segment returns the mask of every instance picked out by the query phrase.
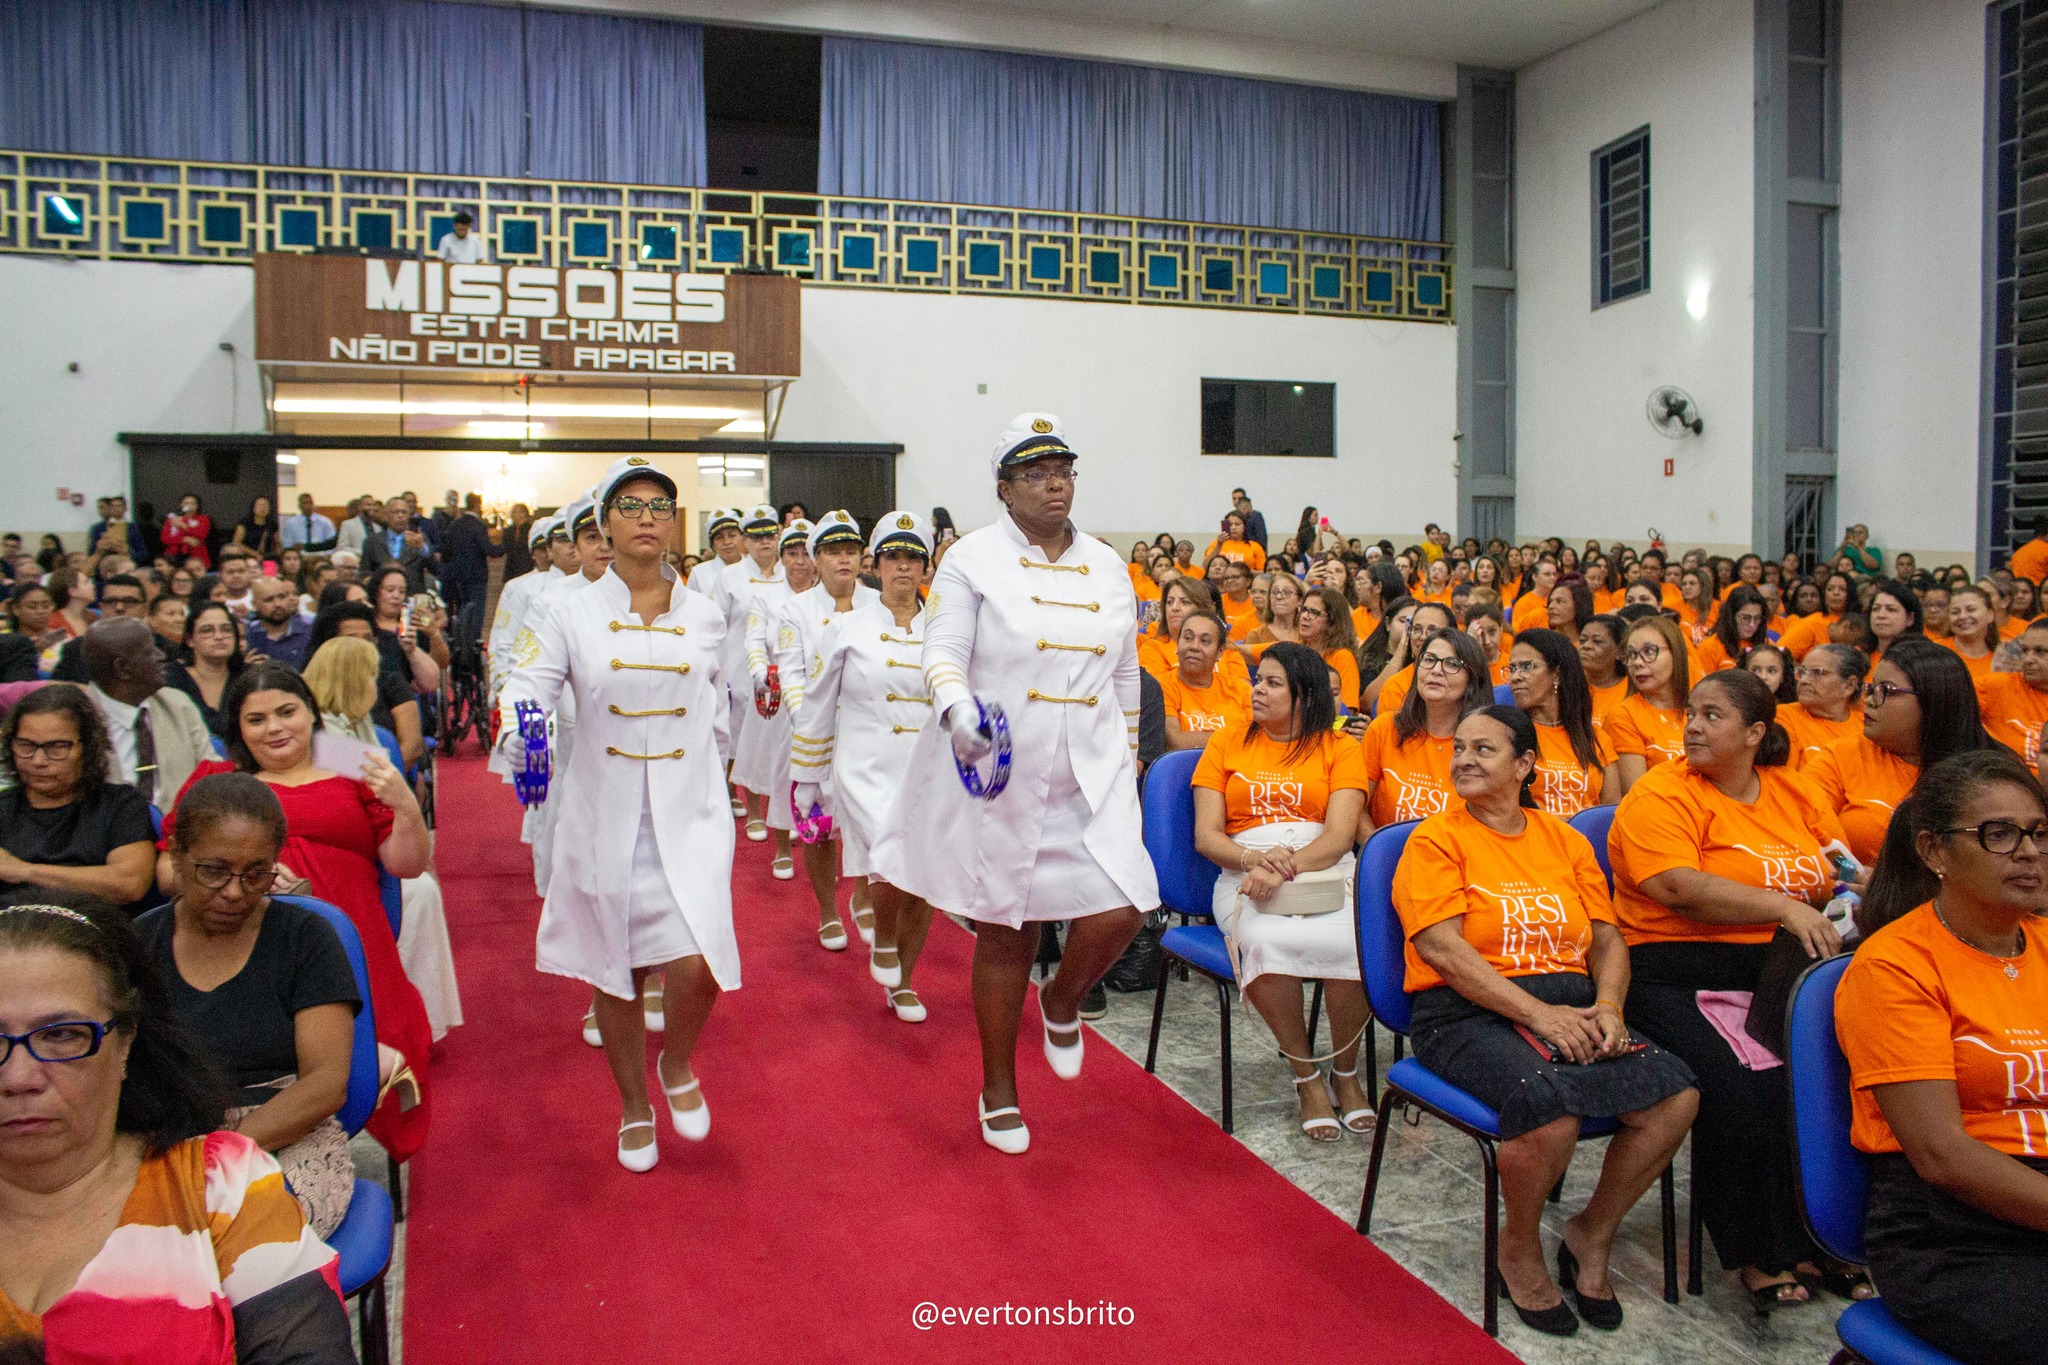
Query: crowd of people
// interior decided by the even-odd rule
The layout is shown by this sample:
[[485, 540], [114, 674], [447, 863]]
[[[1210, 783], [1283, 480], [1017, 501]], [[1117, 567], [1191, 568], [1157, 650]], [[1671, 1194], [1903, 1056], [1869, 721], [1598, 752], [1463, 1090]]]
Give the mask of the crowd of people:
[[[728, 871], [738, 839], [771, 840], [774, 877], [806, 876], [825, 951], [849, 947], [838, 886], [890, 1015], [914, 1025], [932, 1017], [912, 980], [936, 910], [973, 925], [982, 1141], [1012, 1155], [1031, 1146], [1015, 1083], [1019, 1022], [1047, 925], [1065, 925], [1059, 970], [1039, 987], [1043, 1057], [1058, 1077], [1078, 1078], [1104, 978], [1160, 902], [1139, 830], [1143, 773], [1165, 752], [1197, 749], [1191, 850], [1221, 868], [1213, 901], [1242, 992], [1290, 1063], [1303, 1134], [1336, 1143], [1376, 1126], [1356, 1057], [1371, 1017], [1349, 910], [1358, 850], [1381, 830], [1412, 825], [1394, 882], [1418, 1059], [1501, 1114], [1500, 1288], [1530, 1327], [1558, 1334], [1621, 1322], [1607, 1261], [1620, 1222], [1690, 1134], [1704, 1226], [1759, 1313], [1874, 1292], [1871, 1278], [1822, 1254], [1801, 1220], [1792, 1173], [1782, 1011], [1799, 967], [1850, 950], [1840, 1029], [1856, 1089], [1856, 1145], [1875, 1160], [1869, 1246], [1876, 1283], [1901, 1322], [1964, 1361], [2028, 1359], [2027, 1305], [2048, 1283], [2048, 1088], [2014, 1070], [2048, 1022], [2048, 950], [2029, 933], [2047, 895], [2048, 803], [2037, 769], [2048, 703], [2047, 539], [1985, 576], [1883, 553], [1858, 526], [1824, 564], [1617, 545], [1348, 539], [1311, 507], [1277, 548], [1242, 488], [1205, 547], [1167, 533], [1120, 556], [1072, 520], [1080, 458], [1051, 414], [1023, 414], [996, 443], [997, 522], [960, 537], [947, 517], [762, 507], [715, 512], [702, 559], [682, 552], [676, 482], [642, 457], [619, 460], [587, 495], [493, 537], [473, 505], [423, 519], [410, 496], [357, 500], [340, 527], [303, 506], [276, 528], [262, 505], [221, 545], [193, 498], [148, 542], [115, 499], [83, 556], [0, 554], [11, 580], [0, 747], [0, 957], [34, 955], [36, 971], [1, 970], [0, 1219], [54, 1216], [35, 1196], [59, 1176], [199, 1205], [233, 1164], [275, 1252], [269, 1285], [306, 1286], [353, 1181], [337, 1125], [359, 992], [332, 928], [289, 897], [295, 890], [339, 906], [363, 940], [385, 1069], [372, 1135], [402, 1158], [426, 1137], [435, 976], [399, 951], [378, 880], [427, 872], [432, 841], [407, 774], [454, 656], [480, 644], [490, 557], [507, 571], [482, 657], [501, 723], [490, 763], [510, 782], [529, 765], [528, 708], [547, 719], [553, 780], [524, 823], [543, 900], [536, 965], [593, 988], [582, 1030], [619, 1085], [618, 1162], [640, 1172], [658, 1161], [648, 1034], [670, 1128], [703, 1142], [712, 1124], [692, 1053], [719, 996], [742, 981]], [[47, 1239], [20, 1269], [0, 1269], [0, 1338], [93, 1329], [42, 1314], [100, 1247]], [[1547, 1258], [1540, 1217], [1587, 1117], [1618, 1120], [1597, 1185]], [[333, 1331], [325, 1301], [280, 1326], [242, 1309], [224, 1261], [218, 1284], [248, 1341]], [[1302, 1016], [1308, 984], [1324, 986], [1333, 1048], [1320, 1055]], [[1604, 851], [1571, 824], [1600, 805], [1616, 807]], [[140, 1119], [123, 1087], [161, 1092]]]

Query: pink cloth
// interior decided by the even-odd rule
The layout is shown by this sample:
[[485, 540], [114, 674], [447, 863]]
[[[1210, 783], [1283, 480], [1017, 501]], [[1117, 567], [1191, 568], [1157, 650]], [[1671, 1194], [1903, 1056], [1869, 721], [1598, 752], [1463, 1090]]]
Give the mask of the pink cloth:
[[1748, 1070], [1763, 1071], [1783, 1065], [1783, 1061], [1747, 1034], [1745, 1025], [1754, 999], [1750, 991], [1696, 991], [1696, 1003], [1702, 1014], [1730, 1047], [1739, 1062]]
[[48, 685], [46, 680], [33, 680], [24, 682], [0, 684], [0, 717], [7, 715], [22, 698], [41, 687]]

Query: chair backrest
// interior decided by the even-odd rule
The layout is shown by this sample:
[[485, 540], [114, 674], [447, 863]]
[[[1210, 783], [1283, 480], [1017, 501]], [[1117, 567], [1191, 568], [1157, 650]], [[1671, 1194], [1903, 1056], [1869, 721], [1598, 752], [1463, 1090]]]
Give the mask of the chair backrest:
[[210, 736], [210, 743], [212, 751], [216, 758], [224, 760], [229, 759], [230, 755], [225, 741], [218, 735]]
[[[379, 888], [380, 898], [395, 940], [400, 934], [403, 920], [402, 901], [402, 887], [399, 879], [379, 865]], [[406, 766], [401, 746], [394, 733], [384, 727], [376, 726], [375, 734], [393, 765], [410, 779], [411, 775]]]
[[1392, 824], [1374, 832], [1358, 858], [1355, 883], [1357, 941], [1364, 983], [1373, 1014], [1384, 1025], [1400, 1035], [1410, 1032], [1411, 1002], [1405, 990], [1405, 936], [1391, 897], [1393, 878], [1409, 836], [1419, 821]]
[[1610, 891], [1614, 887], [1609, 852], [1609, 838], [1616, 807], [1613, 803], [1585, 808], [1572, 817], [1568, 823], [1591, 843], [1601, 870], [1606, 875]]
[[274, 896], [273, 901], [297, 906], [316, 912], [333, 927], [349, 959], [363, 1005], [355, 1018], [351, 1064], [346, 1097], [337, 1117], [351, 1137], [361, 1129], [375, 1110], [379, 1085], [379, 1059], [369, 973], [360, 935], [346, 914], [325, 901], [305, 896]]
[[1493, 689], [1493, 700], [1496, 705], [1510, 706], [1515, 704], [1511, 687], [1504, 683], [1495, 685]]
[[1143, 842], [1154, 865], [1164, 908], [1186, 915], [1206, 917], [1211, 916], [1213, 888], [1221, 870], [1196, 850], [1194, 798], [1191, 779], [1201, 757], [1201, 750], [1176, 750], [1163, 755], [1151, 765], [1146, 777], [1143, 807]]
[[1853, 1264], [1864, 1265], [1863, 1225], [1867, 1187], [1866, 1161], [1850, 1142], [1852, 1111], [1850, 1071], [1835, 1032], [1835, 994], [1852, 957], [1845, 954], [1809, 967], [1794, 985], [1787, 1016], [1788, 1065], [1796, 1175], [1802, 1209], [1814, 1237], [1829, 1254]]
[[155, 837], [160, 841], [164, 836], [164, 817], [161, 808], [152, 802], [148, 807]]

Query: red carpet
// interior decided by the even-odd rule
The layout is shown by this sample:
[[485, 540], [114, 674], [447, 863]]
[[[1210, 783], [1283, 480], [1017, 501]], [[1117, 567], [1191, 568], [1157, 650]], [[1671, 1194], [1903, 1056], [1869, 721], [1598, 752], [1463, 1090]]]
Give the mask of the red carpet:
[[[932, 1019], [911, 1027], [888, 1016], [857, 938], [843, 955], [817, 949], [809, 891], [768, 877], [769, 845], [741, 842], [735, 892], [746, 987], [719, 1002], [696, 1056], [715, 1123], [710, 1141], [690, 1146], [662, 1126], [660, 1165], [648, 1175], [628, 1174], [612, 1158], [618, 1103], [600, 1055], [577, 1036], [588, 988], [533, 969], [537, 904], [511, 793], [472, 759], [441, 765], [439, 863], [469, 1023], [448, 1037], [436, 1063], [434, 1131], [411, 1167], [404, 1317], [408, 1363], [898, 1360], [1302, 1359], [1357, 1352], [1406, 1364], [1514, 1359], [1458, 1312], [1113, 1048], [1094, 1039], [1081, 1081], [1057, 1082], [1035, 1051], [1036, 1009], [1027, 1015], [1020, 1088], [1034, 1147], [1020, 1159], [985, 1149], [973, 1121], [980, 1066], [967, 989], [971, 939], [941, 919], [917, 976]], [[915, 1308], [1097, 1310], [1097, 1325], [913, 1326]], [[1119, 1325], [1100, 1325], [1105, 1302]]]

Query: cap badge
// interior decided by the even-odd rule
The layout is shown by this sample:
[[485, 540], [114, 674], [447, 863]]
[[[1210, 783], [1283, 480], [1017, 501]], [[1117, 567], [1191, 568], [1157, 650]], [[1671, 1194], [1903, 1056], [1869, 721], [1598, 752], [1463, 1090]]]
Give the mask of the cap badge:
[[906, 514], [899, 517], [896, 522], [897, 528], [906, 531], [914, 529], [915, 522], [912, 516]]
[[1049, 419], [1041, 417], [1033, 421], [1031, 429], [1034, 433], [1042, 435], [1052, 433], [1053, 425]]
[[627, 465], [633, 467], [643, 467], [648, 465], [649, 461], [643, 457], [633, 456], [626, 460]]

